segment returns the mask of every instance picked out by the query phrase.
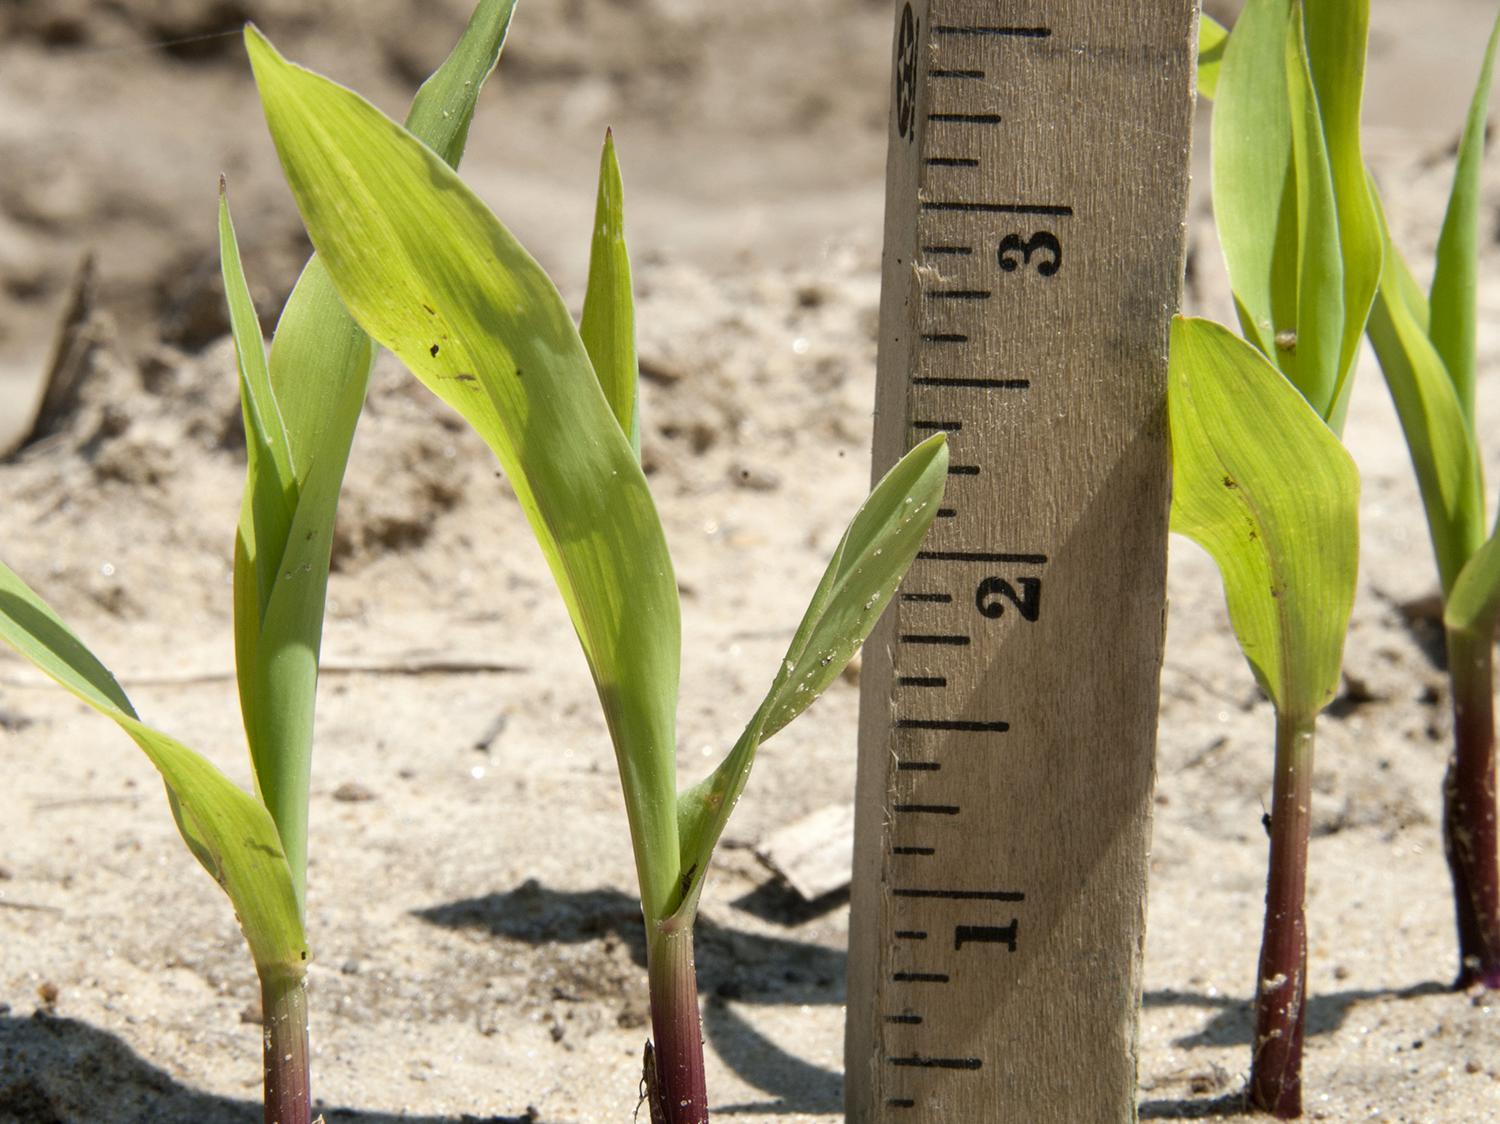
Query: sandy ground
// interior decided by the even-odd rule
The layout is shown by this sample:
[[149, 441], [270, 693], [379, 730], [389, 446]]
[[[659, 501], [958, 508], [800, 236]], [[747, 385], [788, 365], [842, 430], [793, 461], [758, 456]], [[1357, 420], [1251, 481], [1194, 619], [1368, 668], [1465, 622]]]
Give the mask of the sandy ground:
[[[581, 658], [523, 519], [480, 444], [390, 363], [382, 364], [357, 444], [335, 552], [314, 787], [310, 915], [316, 1087], [330, 1121], [623, 1121], [633, 1110], [647, 1015], [632, 867], [606, 739]], [[597, 147], [606, 122], [620, 138], [639, 276], [646, 456], [684, 592], [683, 774], [704, 772], [756, 702], [845, 520], [866, 488], [873, 381], [890, 10], [874, 0], [774, 1], [725, 13], [682, 0], [526, 0], [472, 137], [465, 171], [578, 301]], [[335, 73], [394, 111], [458, 31], [462, 2], [8, 0], [0, 6], [0, 435], [23, 428], [77, 261], [92, 250], [100, 279], [85, 400], [59, 433], [0, 467], [0, 554], [45, 594], [119, 674], [141, 711], [248, 783], [230, 668], [228, 561], [244, 457], [211, 243], [215, 176], [226, 170], [261, 310], [273, 315], [307, 249], [276, 170], [236, 40], [212, 35], [251, 15], [293, 56]], [[0, 1121], [216, 1123], [260, 1118], [255, 982], [229, 909], [177, 840], [152, 769], [113, 728], [0, 652]], [[1346, 661], [1350, 686], [1322, 724], [1310, 893], [1309, 1117], [1442, 1124], [1500, 1119], [1500, 1011], [1488, 997], [1451, 994], [1454, 945], [1436, 816], [1450, 720], [1435, 628], [1411, 607], [1436, 586], [1410, 471], [1378, 372], [1364, 368], [1347, 436], [1364, 474], [1362, 580]], [[1142, 1118], [1220, 1118], [1244, 1077], [1264, 871], [1271, 717], [1228, 633], [1216, 572], [1195, 548], [1174, 539], [1141, 1057]], [[750, 1121], [829, 1121], [840, 1115], [846, 897], [802, 904], [752, 857], [767, 832], [852, 794], [856, 690], [840, 681], [806, 718], [767, 745], [707, 888], [699, 951], [710, 1087], [717, 1113]], [[1425, 270], [1489, 3], [1376, 3], [1368, 146], [1402, 244]], [[1193, 204], [1191, 308], [1227, 315], [1201, 175]], [[1490, 256], [1481, 285], [1484, 429], [1500, 424], [1500, 274]], [[1500, 173], [1490, 165], [1484, 229], [1500, 226]], [[467, 673], [423, 670], [435, 658], [475, 662]]]

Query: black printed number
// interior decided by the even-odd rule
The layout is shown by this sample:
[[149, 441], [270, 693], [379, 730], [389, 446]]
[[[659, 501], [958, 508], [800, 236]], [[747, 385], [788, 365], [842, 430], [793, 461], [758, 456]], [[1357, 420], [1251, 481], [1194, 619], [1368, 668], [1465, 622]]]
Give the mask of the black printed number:
[[1048, 231], [1037, 231], [1025, 239], [1018, 233], [1007, 234], [1001, 241], [998, 248], [998, 263], [1001, 270], [1008, 273], [1016, 272], [1026, 265], [1033, 265], [1037, 274], [1044, 277], [1054, 276], [1060, 268], [1062, 257], [1060, 242], [1054, 234]]
[[1039, 619], [1041, 588], [1041, 579], [1029, 577], [1018, 578], [1015, 583], [997, 576], [983, 578], [976, 590], [975, 599], [976, 608], [984, 616], [993, 620], [1005, 615], [1007, 602], [1017, 611], [1024, 620], [1034, 622]]

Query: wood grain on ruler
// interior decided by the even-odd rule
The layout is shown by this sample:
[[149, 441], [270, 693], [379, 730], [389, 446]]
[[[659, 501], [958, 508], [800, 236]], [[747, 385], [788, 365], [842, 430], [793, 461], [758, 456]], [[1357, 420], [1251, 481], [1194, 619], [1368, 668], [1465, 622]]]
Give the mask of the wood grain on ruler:
[[1168, 466], [1164, 403], [1168, 326], [1182, 282], [1194, 30], [1191, 0], [901, 1], [897, 6], [874, 469], [877, 478], [910, 446], [937, 430], [950, 436], [949, 486], [926, 545], [865, 651], [845, 1076], [850, 1120], [1109, 1124], [1134, 1118], [1137, 1017], [1164, 600]]

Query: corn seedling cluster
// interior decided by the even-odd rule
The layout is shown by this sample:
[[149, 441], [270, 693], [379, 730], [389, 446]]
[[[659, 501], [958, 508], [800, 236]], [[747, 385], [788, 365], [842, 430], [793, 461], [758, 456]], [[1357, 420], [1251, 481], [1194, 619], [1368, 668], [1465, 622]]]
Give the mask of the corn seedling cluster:
[[1444, 842], [1454, 887], [1459, 957], [1457, 987], [1500, 988], [1500, 873], [1497, 869], [1493, 648], [1500, 609], [1500, 525], [1487, 534], [1485, 490], [1475, 416], [1476, 293], [1480, 164], [1483, 153], [1491, 77], [1500, 22], [1496, 20], [1459, 145], [1455, 175], [1437, 249], [1436, 267], [1429, 294], [1424, 295], [1386, 232], [1383, 271], [1368, 331], [1396, 407], [1417, 475], [1441, 585], [1448, 670], [1453, 697], [1455, 746], [1444, 785]]
[[1446, 787], [1446, 838], [1458, 901], [1461, 982], [1500, 986], [1500, 887], [1497, 882], [1491, 649], [1500, 602], [1500, 538], [1485, 539], [1483, 489], [1474, 423], [1474, 303], [1478, 169], [1494, 44], [1493, 35], [1465, 132], [1431, 297], [1423, 297], [1389, 239], [1360, 147], [1359, 129], [1368, 18], [1368, 0], [1248, 0], [1230, 35], [1206, 20], [1199, 47], [1201, 91], [1213, 98], [1213, 203], [1243, 338], [1207, 321], [1180, 320], [1174, 325], [1169, 382], [1174, 470], [1173, 526], [1206, 548], [1220, 567], [1235, 635], [1276, 712], [1276, 747], [1265, 924], [1255, 990], [1255, 1027], [1248, 1095], [1251, 1106], [1285, 1119], [1300, 1115], [1307, 944], [1304, 908], [1315, 720], [1335, 692], [1355, 592], [1358, 472], [1340, 443], [1355, 358], [1367, 328], [1378, 352], [1416, 464], [1443, 585], [1458, 745]]
[[842, 671], [887, 604], [934, 516], [946, 477], [947, 449], [941, 434], [916, 447], [878, 484], [845, 533], [760, 707], [720, 766], [703, 782], [678, 792], [675, 725], [680, 652], [678, 595], [661, 523], [640, 465], [633, 299], [622, 230], [621, 184], [611, 139], [605, 142], [582, 323], [575, 324], [549, 277], [435, 152], [351, 91], [287, 62], [251, 28], [246, 37], [270, 130], [308, 232], [340, 297], [359, 325], [469, 422], [492, 450], [513, 487], [553, 573], [592, 672], [619, 768], [646, 926], [654, 1056], [645, 1076], [654, 1121], [691, 1124], [708, 1118], [692, 947], [693, 927], [709, 859], [744, 786], [758, 746], [802, 712]]
[[[218, 228], [247, 442], [247, 477], [234, 546], [234, 635], [239, 696], [256, 791], [247, 794], [200, 754], [142, 721], [110, 672], [18, 575], [0, 563], [0, 637], [133, 738], [160, 772], [183, 841], [230, 897], [262, 984], [266, 1122], [307, 1124], [311, 1115], [305, 937], [309, 786], [318, 665], [334, 515], [377, 344], [388, 349], [480, 435], [498, 460], [543, 551], [588, 662], [618, 765], [645, 926], [652, 1032], [643, 1077], [652, 1124], [699, 1124], [708, 1114], [692, 943], [709, 862], [761, 745], [800, 714], [837, 677], [874, 627], [937, 513], [949, 456], [941, 433], [917, 446], [878, 483], [846, 529], [762, 701], [721, 763], [704, 780], [680, 790], [675, 770], [681, 610], [664, 532], [643, 471], [631, 270], [623, 233], [623, 188], [612, 137], [604, 138], [583, 314], [576, 324], [550, 278], [455, 172], [480, 89], [500, 55], [515, 0], [481, 0], [455, 50], [418, 93], [403, 128], [351, 91], [285, 60], [254, 27], [245, 38], [272, 138], [314, 248], [267, 351], [252, 306], [222, 185]], [[1395, 401], [1419, 481], [1442, 587], [1457, 744], [1446, 785], [1445, 835], [1456, 895], [1462, 986], [1500, 987], [1500, 922], [1492, 652], [1500, 605], [1500, 527], [1488, 533], [1475, 410], [1475, 305], [1479, 171], [1498, 21], [1464, 130], [1431, 293], [1423, 294], [1389, 236], [1359, 143], [1368, 0], [1248, 0], [1231, 34], [1205, 19], [1200, 38], [1200, 91], [1214, 100], [1214, 207], [1242, 332], [1183, 317], [1172, 325], [1169, 408], [1174, 464], [1173, 528], [1200, 543], [1220, 567], [1233, 631], [1275, 711], [1274, 774], [1265, 922], [1254, 997], [1255, 1033], [1248, 1093], [1252, 1106], [1286, 1119], [1300, 1114], [1308, 941], [1304, 907], [1316, 721], [1337, 690], [1357, 575], [1359, 474], [1340, 440], [1356, 355], [1368, 332]]]
[[[239, 383], [249, 466], [234, 546], [234, 639], [239, 696], [256, 795], [247, 794], [201, 755], [141, 720], [111, 673], [18, 575], [0, 563], [0, 636], [55, 680], [120, 726], [145, 752], [165, 780], [170, 807], [187, 847], [230, 897], [261, 981], [264, 1034], [264, 1103], [266, 1124], [306, 1124], [311, 1108], [305, 975], [310, 956], [305, 923], [309, 786], [318, 665], [335, 510], [374, 354], [369, 340], [348, 317], [319, 259], [310, 260], [286, 304], [268, 357], [241, 267], [222, 182], [219, 219], [221, 259], [240, 376]], [[458, 162], [479, 90], [498, 58], [515, 0], [483, 0], [450, 58], [417, 93], [407, 125], [447, 161]]]

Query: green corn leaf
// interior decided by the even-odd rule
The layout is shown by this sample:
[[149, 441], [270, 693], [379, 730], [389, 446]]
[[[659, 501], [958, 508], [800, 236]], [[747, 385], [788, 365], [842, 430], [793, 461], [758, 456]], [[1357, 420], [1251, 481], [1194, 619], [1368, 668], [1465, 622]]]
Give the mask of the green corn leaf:
[[1284, 44], [1297, 205], [1297, 273], [1295, 346], [1278, 346], [1275, 356], [1283, 372], [1325, 419], [1334, 412], [1340, 375], [1339, 356], [1345, 316], [1342, 255], [1338, 233], [1338, 210], [1317, 91], [1313, 83], [1299, 3], [1294, 2]]
[[607, 132], [602, 155], [587, 287], [579, 331], [608, 402], [638, 457], [640, 453], [640, 423], [638, 415], [638, 367], [631, 272], [623, 229], [623, 188], [611, 132]]
[[678, 803], [683, 854], [683, 901], [677, 915], [692, 914], [711, 854], [744, 787], [758, 747], [806, 709], [841, 672], [870, 633], [911, 564], [936, 513], [946, 482], [948, 452], [944, 434], [937, 434], [915, 447], [885, 475], [862, 505], [838, 545], [765, 698], [725, 760], [707, 779], [683, 793]]
[[1342, 274], [1342, 304], [1332, 408], [1327, 415], [1335, 431], [1341, 430], [1347, 409], [1352, 374], [1367, 319], [1379, 284], [1385, 239], [1365, 167], [1360, 130], [1367, 40], [1369, 0], [1340, 0], [1336, 3], [1300, 0], [1295, 9], [1305, 13], [1306, 54], [1317, 103], [1336, 208], [1336, 239]]
[[230, 897], [259, 971], [273, 968], [301, 975], [309, 958], [290, 869], [275, 826], [265, 808], [226, 777], [207, 760], [170, 737], [143, 724], [113, 676], [52, 611], [12, 570], [0, 563], [0, 637], [33, 662], [37, 667], [94, 709], [115, 721], [137, 744], [163, 776], [181, 832], [190, 849]]
[[608, 404], [574, 324], [550, 279], [502, 225], [440, 159], [357, 95], [286, 61], [251, 27], [247, 42], [271, 132], [306, 226], [346, 306], [369, 334], [396, 354], [426, 385], [470, 422], [499, 459], [542, 546], [587, 657], [616, 749], [647, 916], [660, 917], [676, 885], [678, 852], [675, 807], [675, 721], [680, 639], [675, 583], [659, 520], [637, 459]]
[[1450, 593], [1457, 577], [1484, 537], [1484, 493], [1479, 452], [1445, 364], [1426, 333], [1427, 303], [1398, 250], [1388, 242], [1381, 284], [1367, 331], [1394, 402], [1418, 480], [1445, 597]]
[[[333, 525], [339, 493], [374, 356], [372, 344], [347, 313], [320, 258], [312, 256], [284, 308], [270, 351], [268, 378], [245, 378], [284, 423], [289, 462], [296, 466], [292, 507], [272, 524], [253, 442], [236, 551], [235, 634], [242, 712], [259, 790], [282, 834], [302, 898], [305, 890], [307, 807], [317, 676]], [[407, 121], [417, 136], [451, 165], [460, 159], [479, 93], [499, 59], [515, 0], [481, 0], [453, 52], [416, 94]], [[262, 354], [259, 331], [252, 314], [233, 318], [243, 371], [246, 355]], [[239, 270], [232, 229], [220, 233], [226, 272]]]
[[1431, 291], [1431, 338], [1453, 381], [1461, 408], [1471, 430], [1475, 423], [1475, 327], [1477, 303], [1476, 287], [1481, 168], [1497, 39], [1500, 35], [1500, 16], [1496, 16], [1459, 147], [1454, 180], [1437, 248], [1435, 271]]
[[1379, 279], [1382, 238], [1364, 171], [1358, 132], [1367, 10], [1365, 1], [1304, 7], [1300, 0], [1249, 0], [1224, 51], [1213, 124], [1215, 215], [1245, 336], [1285, 373], [1336, 430], [1342, 427], [1356, 353]]
[[1172, 325], [1168, 399], [1174, 469], [1171, 526], [1206, 549], [1221, 570], [1232, 625], [1257, 679], [1283, 716], [1312, 718], [1331, 700], [1338, 686], [1344, 638], [1354, 597], [1357, 556], [1358, 473], [1343, 446], [1302, 397], [1256, 350], [1211, 321], [1178, 318]]
[[1500, 519], [1491, 535], [1466, 563], [1448, 595], [1444, 620], [1446, 628], [1454, 632], [1464, 632], [1487, 641], [1492, 641], [1500, 615]]
[[470, 125], [481, 88], [496, 66], [501, 53], [517, 0], [480, 0], [463, 34], [446, 60], [418, 90], [405, 122], [406, 128], [436, 153], [451, 167], [457, 167], [465, 149]]
[[1214, 215], [1244, 333], [1266, 356], [1276, 356], [1276, 333], [1296, 331], [1297, 240], [1296, 183], [1292, 162], [1292, 128], [1285, 62], [1285, 43], [1291, 0], [1249, 0], [1239, 15], [1222, 56], [1212, 121], [1212, 190]]
[[1197, 92], [1199, 97], [1212, 100], [1216, 95], [1219, 71], [1229, 34], [1228, 30], [1207, 14], [1200, 14], [1199, 21], [1197, 74]]

